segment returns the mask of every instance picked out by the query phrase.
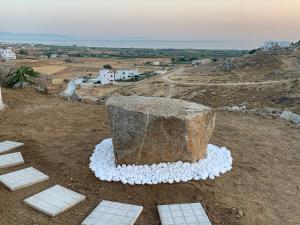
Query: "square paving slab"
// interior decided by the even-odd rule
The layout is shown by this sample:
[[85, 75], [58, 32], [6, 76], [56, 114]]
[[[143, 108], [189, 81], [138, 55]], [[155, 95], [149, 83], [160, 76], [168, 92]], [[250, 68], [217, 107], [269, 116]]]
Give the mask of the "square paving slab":
[[3, 141], [5, 142], [0, 142], [0, 153], [2, 153], [15, 149], [24, 145], [23, 143], [11, 141]]
[[82, 223], [82, 225], [132, 225], [134, 224], [144, 208], [141, 206], [134, 205], [115, 202], [103, 200], [94, 210]]
[[0, 176], [0, 182], [12, 191], [14, 191], [37, 183], [42, 182], [49, 179], [49, 177], [36, 169], [32, 167], [31, 167], [29, 168], [28, 168], [17, 171]]
[[17, 165], [24, 164], [24, 161], [22, 156], [20, 152], [16, 152], [16, 153], [7, 154], [3, 155], [0, 155], [0, 168], [4, 168]]
[[211, 223], [202, 206], [200, 203], [189, 203], [185, 204], [181, 204], [163, 205], [159, 205], [158, 208], [160, 218], [161, 222], [162, 225], [211, 225]]
[[39, 193], [24, 200], [24, 203], [43, 213], [44, 213], [52, 217], [54, 217], [69, 209], [85, 199], [86, 197], [80, 194], [63, 187], [59, 185], [56, 185], [52, 187]]

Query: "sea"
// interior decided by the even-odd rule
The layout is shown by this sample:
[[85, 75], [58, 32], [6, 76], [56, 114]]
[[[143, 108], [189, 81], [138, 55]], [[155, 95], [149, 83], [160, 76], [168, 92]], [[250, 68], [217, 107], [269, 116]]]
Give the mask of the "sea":
[[51, 45], [70, 46], [74, 45], [81, 46], [93, 47], [116, 48], [139, 48], [162, 49], [200, 49], [239, 50], [248, 50], [258, 48], [262, 45], [262, 41], [215, 41], [205, 40], [197, 41], [159, 40], [99, 40], [79, 39], [77, 40], [53, 39], [3, 39], [0, 38], [0, 43], [18, 43], [41, 44]]

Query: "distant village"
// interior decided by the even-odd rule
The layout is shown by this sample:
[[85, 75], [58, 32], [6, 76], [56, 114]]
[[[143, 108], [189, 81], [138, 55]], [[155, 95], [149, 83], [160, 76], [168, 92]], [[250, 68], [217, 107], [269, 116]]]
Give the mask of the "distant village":
[[278, 49], [283, 48], [287, 48], [291, 47], [291, 42], [289, 41], [273, 41], [269, 40], [271, 41], [265, 41], [263, 47], [261, 48], [265, 51], [268, 51], [274, 49], [274, 50], [280, 48]]
[[[293, 43], [289, 41], [276, 41], [268, 40], [270, 41], [265, 41], [261, 47], [256, 50], [268, 51], [273, 50], [287, 49], [291, 49], [295, 47], [299, 47], [300, 45], [300, 41], [295, 43]], [[14, 60], [17, 58], [17, 54], [13, 51], [12, 47], [1, 47], [1, 42], [0, 44], [0, 59], [2, 59], [6, 61], [10, 60]], [[68, 54], [62, 53], [52, 53], [50, 54], [41, 54], [37, 57], [39, 58], [50, 59], [54, 59], [59, 58], [66, 59], [69, 57]], [[201, 59], [194, 59], [196, 60], [192, 60], [194, 65], [195, 64], [205, 64], [211, 61], [206, 59], [205, 60]], [[33, 44], [29, 45], [27, 44], [23, 44], [26, 46], [23, 46], [19, 53], [24, 52], [26, 52], [28, 47], [29, 46], [33, 47], [34, 45]], [[161, 62], [153, 62], [152, 65], [157, 66], [159, 66]], [[18, 44], [19, 47], [22, 44]]]

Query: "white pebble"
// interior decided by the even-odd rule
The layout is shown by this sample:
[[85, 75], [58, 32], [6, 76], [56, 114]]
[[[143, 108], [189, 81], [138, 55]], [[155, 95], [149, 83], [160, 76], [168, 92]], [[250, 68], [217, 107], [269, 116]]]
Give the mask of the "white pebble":
[[195, 163], [181, 162], [181, 161], [170, 163], [164, 163], [148, 165], [115, 165], [115, 159], [113, 145], [111, 139], [106, 139], [96, 146], [93, 154], [90, 158], [90, 168], [100, 180], [119, 182], [120, 181], [124, 184], [128, 184], [132, 185], [137, 184], [152, 184], [182, 182], [186, 182], [192, 180], [204, 180], [208, 178], [212, 179], [232, 169], [232, 158], [229, 150], [224, 147], [220, 148], [216, 146], [209, 144], [207, 150], [207, 154], [206, 158]]

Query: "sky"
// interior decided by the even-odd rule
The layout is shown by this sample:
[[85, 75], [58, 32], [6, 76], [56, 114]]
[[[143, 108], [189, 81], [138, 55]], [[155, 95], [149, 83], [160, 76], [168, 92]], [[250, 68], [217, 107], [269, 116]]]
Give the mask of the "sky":
[[141, 38], [159, 40], [273, 40], [300, 40], [300, 0], [0, 0], [0, 31], [20, 33], [37, 33], [73, 35], [85, 38], [106, 39], [128, 39]]

